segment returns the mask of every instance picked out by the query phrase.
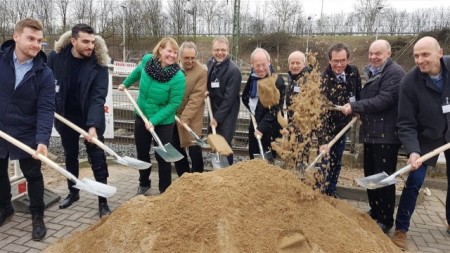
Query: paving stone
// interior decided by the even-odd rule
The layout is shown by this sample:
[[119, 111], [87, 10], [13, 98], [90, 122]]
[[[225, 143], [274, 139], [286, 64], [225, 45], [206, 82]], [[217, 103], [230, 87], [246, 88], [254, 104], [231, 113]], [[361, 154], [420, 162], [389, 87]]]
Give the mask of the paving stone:
[[30, 248], [25, 246], [24, 246], [13, 243], [12, 243], [10, 244], [9, 244], [2, 249], [3, 250], [5, 250], [7, 252], [21, 252], [19, 253], [25, 252]]
[[29, 247], [41, 250], [46, 249], [44, 248], [48, 247], [48, 244], [44, 243], [46, 242], [36, 241], [31, 240], [27, 242], [24, 245]]

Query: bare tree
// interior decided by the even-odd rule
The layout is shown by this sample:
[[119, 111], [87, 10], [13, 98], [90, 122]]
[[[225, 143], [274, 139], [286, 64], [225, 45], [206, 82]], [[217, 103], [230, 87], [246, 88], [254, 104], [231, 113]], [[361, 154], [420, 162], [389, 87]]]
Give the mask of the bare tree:
[[186, 20], [186, 13], [184, 10], [184, 1], [182, 0], [170, 0], [168, 4], [168, 17], [173, 31], [177, 36], [178, 40], [180, 40], [185, 31], [184, 32]]
[[73, 12], [75, 21], [77, 23], [85, 23], [91, 26], [95, 27], [97, 16], [97, 10], [94, 3], [94, 0], [77, 0], [72, 2], [74, 2], [74, 8]]
[[59, 14], [61, 18], [62, 24], [62, 31], [65, 31], [68, 27], [68, 11], [70, 3], [70, 0], [55, 0], [55, 3], [57, 11], [59, 11]]
[[426, 31], [430, 29], [429, 25], [431, 13], [431, 9], [420, 9], [413, 12], [411, 18], [412, 31], [415, 33], [419, 33], [423, 31]]
[[224, 11], [223, 11], [225, 3], [224, 4], [223, 0], [218, 0], [220, 1], [203, 1], [198, 7], [198, 14], [201, 18], [205, 20], [207, 28], [207, 32], [208, 34], [212, 34], [212, 28], [214, 19], [215, 20], [223, 20], [223, 17]]
[[53, 0], [35, 0], [35, 10], [37, 18], [38, 18], [43, 22], [44, 30], [46, 34], [52, 34], [53, 32], [53, 28], [54, 28], [52, 23], [53, 17]]
[[[33, 0], [16, 0], [14, 5], [13, 6], [15, 7], [13, 12], [17, 19], [18, 20], [29, 17], [32, 17], [35, 12], [35, 1]], [[5, 6], [10, 6], [10, 4], [8, 4]], [[16, 22], [16, 20], [13, 21]]]
[[0, 0], [0, 31], [2, 38], [3, 43], [7, 38], [6, 36], [12, 35], [13, 31], [13, 24], [15, 23], [14, 16], [14, 11], [13, 9], [9, 7], [10, 1], [8, 0]]
[[360, 22], [362, 22], [364, 30], [363, 31], [368, 35], [370, 35], [374, 33], [374, 26], [376, 26], [377, 17], [379, 16], [380, 12], [380, 11], [386, 4], [386, 0], [358, 0], [358, 2], [354, 4], [355, 14], [357, 15], [359, 23]]
[[298, 1], [284, 0], [274, 0], [270, 1], [269, 5], [271, 9], [271, 13], [277, 20], [277, 32], [284, 31], [288, 31], [287, 24], [291, 23], [294, 18], [296, 14], [301, 14], [302, 12], [302, 5]]

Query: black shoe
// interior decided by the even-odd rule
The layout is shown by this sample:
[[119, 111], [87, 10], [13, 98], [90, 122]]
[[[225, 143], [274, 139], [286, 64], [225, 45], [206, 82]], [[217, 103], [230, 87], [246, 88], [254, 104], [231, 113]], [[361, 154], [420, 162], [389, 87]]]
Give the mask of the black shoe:
[[39, 214], [37, 215], [33, 215], [32, 218], [32, 239], [35, 241], [40, 241], [45, 238], [45, 237], [47, 230], [44, 223], [43, 216], [44, 215]]
[[150, 186], [146, 187], [139, 186], [139, 187], [137, 191], [136, 195], [145, 195], [145, 194], [150, 188]]
[[63, 200], [62, 200], [59, 206], [60, 209], [64, 209], [72, 205], [74, 203], [72, 202], [78, 201], [80, 197], [79, 198], [79, 193], [71, 193]]
[[0, 226], [2, 226], [5, 221], [14, 214], [14, 210], [12, 206], [9, 206], [4, 209], [0, 209]]
[[107, 216], [111, 214], [111, 212], [107, 203], [99, 203], [99, 215], [101, 219], [103, 216]]
[[386, 234], [387, 234], [392, 227], [392, 225], [390, 226], [380, 222], [377, 222], [378, 225], [382, 231]]
[[377, 220], [378, 219], [374, 212], [373, 213], [372, 209], [367, 212], [367, 213], [373, 220]]

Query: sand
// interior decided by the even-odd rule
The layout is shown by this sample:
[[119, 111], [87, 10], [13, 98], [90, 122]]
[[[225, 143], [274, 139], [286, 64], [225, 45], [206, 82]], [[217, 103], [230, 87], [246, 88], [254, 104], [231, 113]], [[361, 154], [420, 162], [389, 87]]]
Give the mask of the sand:
[[185, 174], [171, 185], [166, 192], [159, 196], [153, 197], [137, 196], [120, 206], [109, 216], [99, 221], [85, 231], [77, 233], [47, 248], [45, 252], [202, 252], [221, 252], [225, 253], [242, 252], [400, 252], [369, 217], [342, 201], [323, 196], [304, 184], [292, 173], [268, 164], [260, 159], [238, 163], [226, 169], [204, 173]]

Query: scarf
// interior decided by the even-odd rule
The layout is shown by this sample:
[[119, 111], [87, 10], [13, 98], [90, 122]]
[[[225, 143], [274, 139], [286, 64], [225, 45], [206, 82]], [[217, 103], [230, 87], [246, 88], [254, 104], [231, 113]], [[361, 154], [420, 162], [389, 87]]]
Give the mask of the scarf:
[[160, 63], [154, 55], [147, 63], [144, 70], [151, 77], [155, 80], [161, 83], [165, 83], [171, 80], [180, 69], [179, 65], [175, 63], [175, 64], [170, 65], [164, 69], [162, 67]]

